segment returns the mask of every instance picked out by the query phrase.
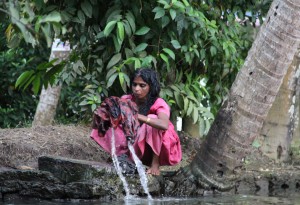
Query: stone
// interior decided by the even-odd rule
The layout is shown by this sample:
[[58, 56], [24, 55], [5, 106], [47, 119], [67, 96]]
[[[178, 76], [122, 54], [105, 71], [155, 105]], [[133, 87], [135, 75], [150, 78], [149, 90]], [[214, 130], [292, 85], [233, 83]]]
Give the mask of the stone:
[[96, 178], [99, 178], [104, 175], [111, 174], [116, 174], [114, 168], [110, 165], [102, 163], [91, 161], [73, 159], [61, 157], [53, 156], [42, 156], [38, 158], [38, 164], [39, 170], [47, 171], [53, 174], [56, 178], [60, 179], [63, 183], [78, 182], [82, 182], [89, 181]]

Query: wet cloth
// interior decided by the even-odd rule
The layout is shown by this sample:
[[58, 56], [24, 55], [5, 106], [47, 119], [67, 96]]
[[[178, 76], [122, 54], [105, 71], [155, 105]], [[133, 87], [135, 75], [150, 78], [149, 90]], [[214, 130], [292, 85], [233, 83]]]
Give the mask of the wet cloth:
[[[169, 126], [167, 130], [160, 130], [152, 127], [144, 123], [139, 127], [135, 141], [133, 146], [137, 155], [145, 165], [150, 165], [152, 158], [150, 149], [152, 149], [155, 154], [159, 156], [159, 161], [160, 165], [174, 165], [180, 162], [182, 157], [181, 146], [179, 138], [177, 133], [174, 128], [173, 124], [169, 120]], [[125, 135], [122, 130], [122, 126], [117, 126], [114, 132], [115, 136], [116, 148], [116, 154], [120, 155], [124, 153], [129, 153]], [[158, 113], [163, 112], [170, 118], [170, 109], [166, 102], [162, 98], [158, 98], [155, 102], [151, 107], [148, 114], [148, 118], [157, 118]], [[111, 129], [108, 129], [104, 136], [102, 137], [99, 136], [97, 129], [93, 129], [91, 135], [92, 138], [105, 150], [111, 154], [111, 144], [110, 140], [112, 135]], [[133, 101], [135, 100], [133, 95], [124, 95], [121, 99]]]
[[[136, 104], [132, 101], [128, 99], [121, 99], [117, 97], [113, 96], [105, 99], [97, 109], [94, 113], [93, 118], [93, 131], [91, 137], [107, 151], [110, 152], [111, 150], [110, 140], [112, 133], [111, 128], [115, 129], [115, 134], [116, 144], [118, 147], [117, 153], [123, 154], [127, 149], [127, 143], [125, 139], [129, 140], [133, 143], [137, 133], [139, 127], [138, 116], [138, 109]], [[120, 138], [119, 135], [127, 136]], [[110, 137], [106, 138], [106, 135]]]

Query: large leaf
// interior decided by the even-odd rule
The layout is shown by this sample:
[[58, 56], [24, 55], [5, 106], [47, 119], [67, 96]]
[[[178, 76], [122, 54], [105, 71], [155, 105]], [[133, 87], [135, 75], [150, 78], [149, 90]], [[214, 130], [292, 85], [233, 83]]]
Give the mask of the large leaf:
[[123, 23], [125, 31], [127, 35], [127, 36], [131, 37], [132, 36], [132, 32], [131, 27], [128, 21], [129, 20], [123, 20]]
[[129, 23], [131, 27], [132, 32], [135, 33], [136, 29], [135, 19], [133, 14], [129, 11], [128, 11], [125, 16]]
[[121, 58], [121, 53], [118, 53], [114, 55], [110, 60], [106, 68], [108, 69], [120, 62]]
[[51, 13], [47, 15], [42, 17], [40, 21], [40, 23], [47, 22], [61, 22], [61, 16], [59, 12], [58, 11], [55, 11], [51, 12]]
[[42, 71], [42, 70], [46, 70], [54, 65], [54, 63], [59, 59], [57, 58], [54, 59], [48, 62], [44, 62], [40, 64], [37, 66], [37, 70]]
[[180, 90], [177, 86], [173, 85], [169, 86], [175, 91], [180, 92]]
[[193, 117], [192, 115], [193, 120], [193, 124], [194, 124], [198, 121], [199, 113], [197, 107], [194, 107], [193, 112]]
[[189, 101], [189, 105], [186, 113], [188, 117], [189, 116], [190, 116], [193, 110], [195, 105], [194, 104], [192, 101]]
[[160, 53], [160, 58], [161, 56], [162, 60], [166, 62], [167, 66], [167, 70], [170, 71], [169, 69], [170, 69], [168, 57], [162, 53]]
[[113, 74], [117, 72], [117, 70], [115, 66], [114, 68], [110, 69], [109, 70], [106, 75], [106, 79], [109, 79]]
[[172, 19], [173, 21], [176, 17], [176, 11], [174, 9], [170, 9], [170, 11], [169, 12]]
[[124, 39], [124, 27], [122, 22], [117, 22], [117, 29], [118, 27], [117, 34], [118, 39], [120, 42], [121, 45]]
[[114, 45], [115, 49], [115, 52], [119, 53], [121, 49], [122, 42], [120, 42], [120, 39], [114, 35], [112, 35]]
[[180, 93], [175, 91], [174, 94], [176, 101], [177, 104], [180, 109], [184, 109], [184, 104], [183, 97]]
[[175, 55], [173, 51], [167, 48], [164, 48], [163, 51], [169, 55], [174, 61], [175, 59]]
[[53, 84], [52, 80], [50, 79], [53, 79], [54, 75], [60, 73], [64, 67], [65, 66], [65, 62], [61, 62], [61, 63], [56, 65], [49, 69], [47, 71], [44, 77], [45, 77], [45, 81], [49, 81], [51, 85], [52, 84]]
[[111, 21], [105, 26], [104, 33], [104, 34], [106, 37], [109, 36], [109, 35], [114, 28], [117, 22], [118, 21]]
[[21, 87], [29, 80], [34, 73], [34, 71], [32, 70], [28, 71], [26, 71], [21, 74], [18, 78], [15, 84], [15, 86], [16, 88]]
[[187, 112], [189, 103], [189, 100], [187, 98], [183, 98], [184, 102], [184, 109], [182, 109], [186, 112]]
[[135, 35], [144, 35], [150, 31], [150, 28], [145, 26], [143, 26], [143, 27], [139, 29], [139, 30], [135, 32]]
[[165, 15], [165, 11], [163, 8], [159, 7], [156, 7], [153, 9], [153, 13], [154, 11], [156, 13], [154, 19], [158, 19], [164, 16]]
[[141, 68], [141, 61], [137, 58], [136, 57], [134, 67], [135, 69], [140, 68]]
[[176, 40], [172, 40], [171, 42], [174, 48], [177, 49], [181, 48], [181, 47], [180, 43]]
[[40, 90], [41, 84], [41, 76], [39, 75], [37, 75], [33, 81], [33, 91], [35, 95], [37, 95], [39, 90]]
[[81, 3], [81, 8], [86, 16], [90, 17], [91, 19], [92, 15], [92, 10], [93, 10], [92, 6], [88, 0], [86, 0]]
[[41, 26], [41, 28], [43, 32], [47, 42], [47, 46], [50, 47], [52, 44], [51, 30], [50, 32], [51, 28], [50, 25], [51, 24], [47, 23], [46, 24]]
[[118, 73], [114, 73], [108, 80], [107, 84], [107, 88], [108, 88], [113, 84], [115, 80], [118, 75]]
[[139, 44], [134, 50], [134, 53], [137, 53], [142, 51], [145, 50], [148, 45], [147, 43], [143, 43]]

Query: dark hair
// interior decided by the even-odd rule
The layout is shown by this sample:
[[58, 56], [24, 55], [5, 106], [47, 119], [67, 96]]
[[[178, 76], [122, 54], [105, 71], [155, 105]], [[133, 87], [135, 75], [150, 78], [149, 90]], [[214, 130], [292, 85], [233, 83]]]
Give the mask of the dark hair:
[[139, 113], [145, 115], [147, 115], [150, 108], [154, 103], [159, 96], [160, 90], [160, 84], [156, 71], [153, 70], [149, 68], [140, 68], [135, 71], [131, 77], [131, 87], [132, 89], [132, 84], [134, 79], [137, 77], [141, 77], [150, 87], [149, 94], [148, 92], [146, 103], [143, 105], [139, 106]]

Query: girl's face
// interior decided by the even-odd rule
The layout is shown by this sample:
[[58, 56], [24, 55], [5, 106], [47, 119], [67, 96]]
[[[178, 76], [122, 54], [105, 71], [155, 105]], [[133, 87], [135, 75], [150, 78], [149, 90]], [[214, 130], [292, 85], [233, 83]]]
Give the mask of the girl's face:
[[150, 90], [150, 86], [139, 76], [135, 77], [132, 84], [132, 90], [133, 94], [135, 97], [137, 101], [144, 102], [146, 100], [147, 94], [148, 94]]

